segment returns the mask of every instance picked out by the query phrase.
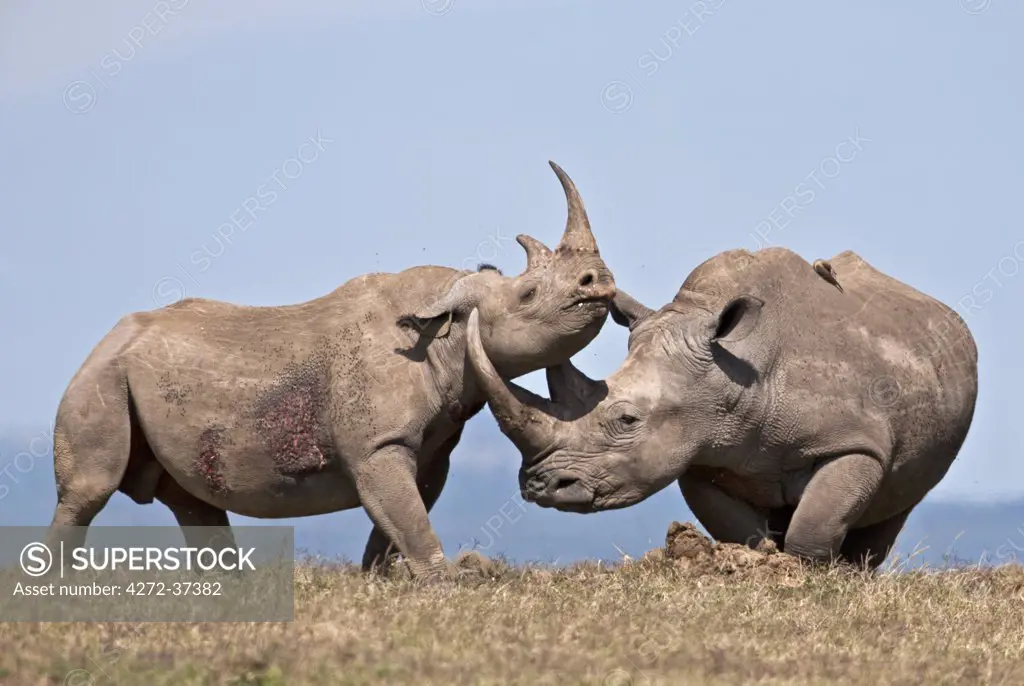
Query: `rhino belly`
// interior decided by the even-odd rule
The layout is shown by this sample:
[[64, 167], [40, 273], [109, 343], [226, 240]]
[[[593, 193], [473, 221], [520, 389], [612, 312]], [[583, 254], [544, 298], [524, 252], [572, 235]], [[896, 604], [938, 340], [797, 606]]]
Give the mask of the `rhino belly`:
[[[153, 441], [154, 455], [168, 473], [189, 492], [210, 504], [241, 515], [260, 518], [281, 518], [306, 516], [327, 513], [359, 506], [359, 499], [353, 482], [341, 467], [339, 458], [326, 446], [314, 446], [297, 462], [295, 450], [280, 454], [270, 451], [264, 443], [250, 433], [197, 427], [176, 427], [170, 432], [157, 431]], [[179, 444], [168, 440], [171, 436], [182, 439]]]
[[281, 518], [321, 514], [359, 506], [358, 496], [329, 434], [310, 407], [299, 400], [273, 408], [255, 408], [247, 393], [221, 389], [217, 392], [195, 393], [178, 402], [180, 396], [163, 397], [160, 393], [136, 392], [138, 383], [133, 383], [133, 400], [136, 407], [137, 429], [142, 431], [155, 459], [182, 487], [205, 502], [240, 515], [263, 518]]

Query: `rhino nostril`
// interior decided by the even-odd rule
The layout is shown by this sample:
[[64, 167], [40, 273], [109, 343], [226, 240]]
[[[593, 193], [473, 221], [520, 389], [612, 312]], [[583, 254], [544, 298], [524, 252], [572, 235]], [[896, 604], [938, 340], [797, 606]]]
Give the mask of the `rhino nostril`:
[[578, 483], [579, 479], [574, 477], [566, 476], [557, 478], [553, 485], [553, 491], [556, 492], [570, 487]]
[[536, 478], [531, 478], [525, 481], [525, 489], [528, 493], [535, 494], [541, 493], [545, 490], [545, 486], [544, 482]]
[[591, 285], [596, 281], [597, 277], [596, 273], [592, 269], [583, 274], [579, 281], [579, 286], [584, 287]]

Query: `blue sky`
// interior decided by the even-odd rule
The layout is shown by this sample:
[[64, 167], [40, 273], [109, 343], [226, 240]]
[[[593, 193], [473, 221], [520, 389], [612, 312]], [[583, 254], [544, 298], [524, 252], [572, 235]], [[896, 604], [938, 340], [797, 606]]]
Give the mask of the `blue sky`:
[[[394, 3], [225, 1], [109, 2], [101, 10], [73, 4], [19, 0], [0, 8], [0, 350], [0, 429], [17, 444], [45, 431], [69, 379], [98, 340], [126, 313], [172, 302], [180, 293], [256, 305], [284, 304], [321, 296], [355, 275], [425, 264], [460, 266], [486, 259], [513, 273], [525, 267], [524, 254], [511, 238], [522, 231], [555, 243], [564, 222], [564, 198], [546, 160], [559, 162], [577, 182], [603, 253], [620, 286], [653, 307], [665, 303], [697, 263], [724, 249], [783, 244], [811, 260], [851, 249], [886, 272], [960, 309], [980, 348], [980, 397], [966, 447], [933, 497], [990, 501], [1024, 495], [1016, 410], [1024, 369], [1018, 362], [1024, 275], [1024, 232], [1015, 207], [1023, 181], [1019, 34], [1024, 8], [1004, 0], [826, 3], [659, 2], [404, 0]], [[518, 457], [486, 412], [474, 419], [454, 461], [460, 484], [504, 473], [511, 493]], [[610, 373], [624, 358], [626, 333], [611, 324], [575, 361], [594, 378]], [[677, 518], [687, 514], [674, 488], [639, 506]], [[25, 482], [50, 517], [52, 477], [37, 469]], [[544, 512], [545, 521], [571, 528], [586, 517]], [[532, 374], [524, 384], [543, 391], [542, 376]], [[246, 212], [262, 192], [260, 211]]]

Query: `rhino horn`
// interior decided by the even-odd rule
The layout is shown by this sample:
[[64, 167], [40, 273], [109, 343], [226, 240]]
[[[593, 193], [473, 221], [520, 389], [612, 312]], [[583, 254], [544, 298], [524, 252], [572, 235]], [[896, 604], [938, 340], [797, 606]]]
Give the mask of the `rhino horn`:
[[632, 331], [638, 324], [651, 315], [654, 311], [633, 298], [621, 289], [617, 289], [609, 309], [613, 320], [620, 326], [627, 327]]
[[581, 198], [573, 182], [563, 169], [553, 161], [549, 161], [563, 188], [567, 200], [568, 212], [566, 227], [560, 243], [555, 252], [591, 252], [599, 255], [597, 243], [592, 233], [588, 217]]
[[551, 250], [540, 241], [526, 234], [521, 234], [516, 237], [516, 241], [523, 247], [527, 254], [527, 270], [532, 270], [541, 266], [550, 260], [553, 254]]
[[584, 414], [589, 408], [590, 402], [595, 396], [596, 391], [601, 384], [591, 379], [574, 366], [570, 360], [566, 361], [558, 366], [547, 368], [546, 373], [547, 381], [552, 404], [569, 408], [575, 414]]
[[548, 401], [511, 382], [506, 383], [498, 374], [484, 350], [480, 335], [478, 310], [473, 309], [467, 323], [467, 350], [469, 358], [484, 393], [487, 397], [493, 414], [503, 432], [516, 446], [524, 456], [536, 451], [538, 447], [553, 445], [558, 434], [557, 427], [558, 420], [549, 412], [543, 412], [551, 405]]

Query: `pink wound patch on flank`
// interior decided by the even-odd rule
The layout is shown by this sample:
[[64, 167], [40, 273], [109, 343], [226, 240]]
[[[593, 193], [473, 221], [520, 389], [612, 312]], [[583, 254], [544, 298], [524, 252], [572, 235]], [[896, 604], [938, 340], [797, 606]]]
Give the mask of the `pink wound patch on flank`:
[[298, 474], [318, 471], [324, 468], [327, 462], [320, 445], [323, 428], [319, 415], [323, 403], [321, 394], [312, 386], [301, 384], [274, 393], [267, 399], [257, 417], [256, 426], [264, 438], [271, 456], [282, 474]]
[[195, 464], [196, 469], [203, 477], [211, 491], [215, 493], [223, 493], [226, 489], [226, 481], [223, 474], [223, 465], [220, 453], [222, 441], [221, 437], [222, 429], [214, 428], [208, 428], [199, 437], [199, 452]]

